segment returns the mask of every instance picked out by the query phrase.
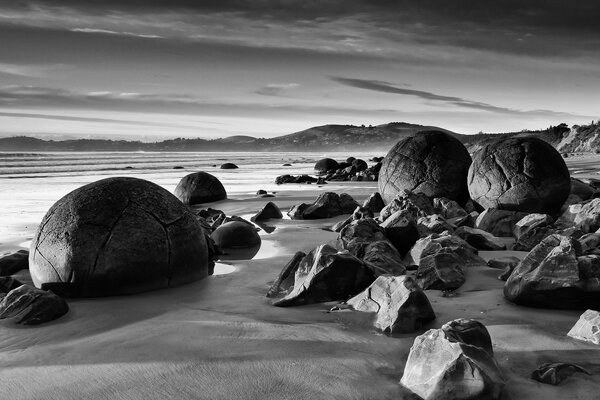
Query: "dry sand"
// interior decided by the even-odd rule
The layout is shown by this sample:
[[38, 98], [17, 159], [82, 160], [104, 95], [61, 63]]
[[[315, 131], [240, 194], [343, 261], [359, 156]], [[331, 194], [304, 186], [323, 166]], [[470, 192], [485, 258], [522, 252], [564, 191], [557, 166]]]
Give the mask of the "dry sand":
[[[309, 249], [335, 238], [337, 234], [323, 230], [342, 218], [318, 221], [270, 221], [276, 229], [270, 234], [262, 233], [263, 246], [254, 260], [229, 262], [236, 268], [234, 272], [180, 287], [132, 296], [99, 299], [69, 300], [70, 312], [59, 320], [37, 327], [17, 327], [8, 321], [0, 322], [0, 399], [247, 399], [410, 399], [412, 395], [398, 384], [416, 333], [391, 337], [376, 332], [371, 325], [372, 315], [356, 312], [326, 312], [335, 302], [291, 308], [274, 308], [264, 295], [272, 281], [295, 251]], [[566, 334], [582, 312], [532, 309], [509, 304], [502, 296], [502, 282], [496, 278], [500, 271], [482, 267], [469, 269], [466, 282], [455, 297], [445, 298], [437, 291], [426, 291], [438, 318], [432, 328], [459, 317], [478, 319], [489, 328], [496, 356], [507, 381], [504, 399], [598, 399], [600, 391], [600, 347], [568, 338]], [[276, 198], [229, 200], [213, 205], [231, 214], [250, 215], [271, 199], [284, 210], [297, 202], [313, 200], [319, 190], [344, 190], [362, 201], [377, 185], [348, 183], [339, 185], [307, 186], [307, 191], [279, 192]], [[546, 362], [573, 362], [585, 367], [592, 375], [575, 374], [558, 386], [544, 385], [528, 378], [538, 364]], [[481, 252], [485, 259], [501, 255], [507, 252]], [[19, 278], [28, 280], [23, 272]]]

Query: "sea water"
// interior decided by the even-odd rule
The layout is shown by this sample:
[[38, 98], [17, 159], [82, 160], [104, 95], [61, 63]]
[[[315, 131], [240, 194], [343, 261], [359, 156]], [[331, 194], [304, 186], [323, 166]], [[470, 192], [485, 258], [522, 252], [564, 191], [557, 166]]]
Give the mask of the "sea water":
[[[209, 172], [218, 178], [226, 188], [229, 198], [246, 198], [255, 195], [257, 190], [276, 191], [280, 189], [275, 183], [275, 178], [280, 175], [313, 174], [314, 163], [320, 158], [329, 157], [342, 161], [350, 155], [365, 159], [381, 154], [258, 152], [246, 153], [184, 152], [56, 152], [52, 153], [0, 153], [0, 245], [15, 244], [30, 238], [48, 209], [59, 199], [71, 191], [81, 186], [107, 177], [124, 176], [149, 180], [173, 192], [180, 179], [187, 174], [198, 171]], [[240, 169], [226, 170], [218, 168], [227, 161], [238, 165]], [[304, 190], [304, 185], [286, 185], [285, 190]]]

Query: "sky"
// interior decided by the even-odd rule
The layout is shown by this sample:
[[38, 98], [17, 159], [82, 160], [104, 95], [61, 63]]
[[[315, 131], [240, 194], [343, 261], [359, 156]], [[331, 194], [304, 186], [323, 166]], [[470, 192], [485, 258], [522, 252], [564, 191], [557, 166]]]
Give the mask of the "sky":
[[560, 123], [585, 124], [600, 117], [600, 3], [596, 0], [493, 0], [247, 0], [1, 0], [0, 5], [0, 136], [26, 135], [57, 139], [71, 136], [148, 140], [177, 137], [215, 138], [236, 135], [267, 137], [282, 135], [325, 124], [355, 124], [376, 125], [396, 121], [438, 126], [460, 133], [501, 132], [543, 128]]

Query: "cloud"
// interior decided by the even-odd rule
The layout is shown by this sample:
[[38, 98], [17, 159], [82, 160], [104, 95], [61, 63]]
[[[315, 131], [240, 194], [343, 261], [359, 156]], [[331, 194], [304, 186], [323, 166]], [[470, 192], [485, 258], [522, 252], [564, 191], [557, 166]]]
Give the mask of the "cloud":
[[168, 124], [151, 122], [134, 120], [116, 119], [106, 118], [86, 117], [51, 114], [30, 113], [20, 112], [8, 112], [0, 111], [0, 117], [27, 118], [51, 120], [77, 122], [111, 123], [131, 125], [153, 126], [174, 127], [178, 127], [181, 125], [175, 124]]
[[299, 87], [300, 85], [296, 83], [287, 83], [283, 84], [273, 83], [269, 83], [254, 92], [261, 95], [270, 96], [280, 96], [284, 93], [291, 90]]
[[146, 38], [159, 39], [164, 37], [152, 34], [143, 34], [139, 33], [127, 32], [113, 31], [104, 29], [84, 28], [74, 28], [69, 30], [73, 32], [89, 33], [93, 34], [95, 33], [102, 34], [115, 35], [128, 36], [132, 36], [142, 38]]
[[526, 114], [530, 115], [556, 117], [566, 117], [571, 118], [575, 117], [588, 118], [594, 118], [594, 117], [549, 110], [530, 110], [526, 111], [503, 107], [495, 106], [487, 103], [469, 100], [460, 97], [441, 95], [430, 92], [400, 87], [384, 81], [346, 78], [342, 77], [331, 77], [332, 80], [347, 86], [377, 92], [410, 96], [429, 101], [439, 102], [462, 108], [472, 109], [501, 114], [518, 115]]

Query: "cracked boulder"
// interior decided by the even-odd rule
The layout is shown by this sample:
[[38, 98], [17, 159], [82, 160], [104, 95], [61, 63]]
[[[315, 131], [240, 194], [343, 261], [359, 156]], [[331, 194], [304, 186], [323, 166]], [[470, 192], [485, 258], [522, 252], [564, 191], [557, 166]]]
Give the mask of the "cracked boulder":
[[568, 169], [561, 155], [548, 143], [538, 138], [530, 137], [511, 137], [498, 140], [485, 146], [473, 155], [473, 164], [469, 167], [468, 180], [468, 188], [472, 199], [485, 208], [494, 208], [531, 213], [541, 213], [552, 214], [559, 211], [571, 191], [571, 181]]
[[588, 309], [582, 314], [577, 322], [567, 334], [567, 336], [580, 340], [589, 342], [600, 346], [600, 312], [595, 310]]
[[436, 197], [445, 197], [463, 204], [469, 199], [467, 184], [467, 173], [471, 162], [471, 158], [465, 146], [457, 139], [442, 131], [431, 130], [429, 131], [422, 131], [400, 141], [388, 152], [382, 163], [378, 182], [379, 190], [385, 202], [389, 203], [399, 194], [407, 190], [417, 193], [422, 193], [431, 198]]
[[205, 233], [192, 212], [168, 191], [153, 183], [135, 178], [116, 177], [101, 180], [78, 188], [57, 201], [44, 217], [31, 243], [29, 259], [30, 272], [35, 286], [42, 289], [50, 289], [59, 295], [77, 297], [92, 297], [131, 294], [178, 285], [201, 279], [212, 273], [214, 262], [206, 241]]
[[435, 314], [427, 297], [410, 276], [381, 275], [364, 291], [346, 302], [355, 310], [366, 312], [376, 312], [374, 326], [381, 331], [392, 333], [410, 333], [418, 330], [435, 319]]
[[446, 324], [440, 329], [432, 329], [416, 338], [410, 351], [400, 383], [423, 399], [427, 400], [486, 399], [491, 400], [500, 399], [505, 382], [501, 372], [491, 351], [491, 342], [486, 327], [474, 320], [457, 319]]
[[515, 268], [505, 284], [504, 289], [504, 296], [510, 301], [517, 304], [535, 307], [567, 309], [577, 309], [596, 308], [600, 301], [600, 269], [594, 261], [582, 256], [581, 244], [575, 239], [565, 236], [554, 234], [543, 239]]
[[375, 280], [374, 273], [359, 259], [347, 252], [339, 252], [334, 248], [325, 244], [318, 247], [306, 256], [306, 260], [301, 261], [295, 273], [293, 289], [283, 298], [275, 302], [274, 306], [286, 307], [338, 300], [345, 300], [361, 292]]
[[0, 319], [12, 319], [16, 324], [31, 325], [36, 325], [54, 320], [60, 317], [68, 312], [69, 308], [64, 299], [49, 291], [38, 289], [28, 285], [22, 285], [11, 290], [0, 302]]
[[180, 180], [174, 191], [175, 196], [181, 200], [185, 204], [189, 205], [200, 204], [224, 200], [227, 198], [226, 190], [218, 178], [208, 173], [202, 171], [187, 175]]

